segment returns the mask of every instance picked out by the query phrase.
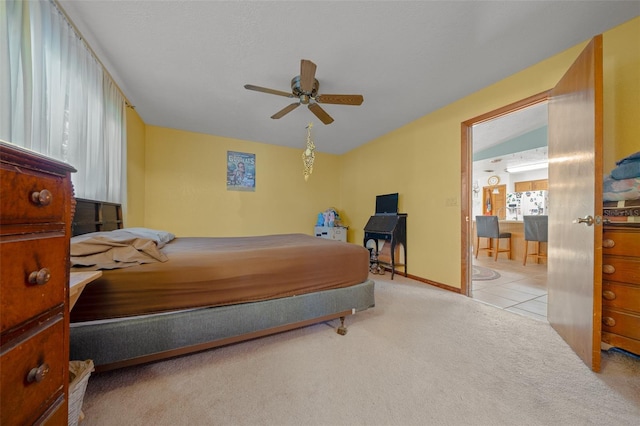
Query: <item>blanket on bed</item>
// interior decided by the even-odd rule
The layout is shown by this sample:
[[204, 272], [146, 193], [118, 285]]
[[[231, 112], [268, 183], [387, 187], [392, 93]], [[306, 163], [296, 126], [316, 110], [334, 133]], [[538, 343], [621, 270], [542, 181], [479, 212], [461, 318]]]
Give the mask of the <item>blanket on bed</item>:
[[353, 286], [367, 280], [369, 271], [369, 251], [363, 246], [301, 234], [283, 234], [245, 237], [178, 237], [161, 249], [170, 260], [104, 271], [102, 276], [85, 288], [71, 313], [71, 323], [118, 318], [202, 307], [222, 306], [288, 297], [315, 292]]
[[84, 270], [113, 269], [125, 268], [141, 264], [157, 262], [164, 262], [168, 260], [167, 256], [159, 249], [174, 237], [173, 234], [141, 228], [129, 228], [106, 232], [99, 232], [76, 236], [71, 239], [70, 252], [71, 267], [80, 267]]

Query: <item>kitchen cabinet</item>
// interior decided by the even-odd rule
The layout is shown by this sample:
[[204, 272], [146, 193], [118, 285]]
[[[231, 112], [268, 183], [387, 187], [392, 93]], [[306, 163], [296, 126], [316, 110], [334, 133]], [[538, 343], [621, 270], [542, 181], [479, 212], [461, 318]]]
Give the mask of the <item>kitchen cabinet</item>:
[[541, 180], [536, 180], [515, 182], [514, 186], [515, 192], [537, 191], [540, 190], [548, 190], [548, 179], [539, 179]]

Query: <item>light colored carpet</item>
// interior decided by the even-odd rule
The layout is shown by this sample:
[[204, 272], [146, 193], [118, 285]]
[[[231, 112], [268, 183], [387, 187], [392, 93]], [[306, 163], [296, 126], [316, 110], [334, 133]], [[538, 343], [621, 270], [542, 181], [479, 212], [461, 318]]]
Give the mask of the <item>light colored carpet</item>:
[[640, 418], [640, 360], [616, 353], [603, 353], [602, 372], [598, 374], [590, 371], [548, 324], [480, 303], [469, 298], [410, 280], [398, 275], [391, 281], [388, 275], [371, 277], [376, 281], [376, 307], [346, 319], [349, 331], [345, 337], [335, 334], [335, 321], [158, 363], [90, 376], [84, 403], [85, 418], [81, 425], [522, 425], [637, 425]]
[[474, 281], [493, 280], [501, 277], [501, 275], [495, 270], [477, 265], [472, 265], [472, 280]]

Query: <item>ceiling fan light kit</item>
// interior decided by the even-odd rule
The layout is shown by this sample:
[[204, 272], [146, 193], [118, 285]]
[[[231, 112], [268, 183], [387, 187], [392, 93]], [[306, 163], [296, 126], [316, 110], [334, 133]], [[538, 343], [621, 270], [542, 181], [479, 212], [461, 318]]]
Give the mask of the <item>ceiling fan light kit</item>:
[[300, 105], [307, 105], [308, 109], [322, 122], [327, 125], [335, 120], [318, 104], [355, 105], [361, 105], [363, 101], [363, 96], [354, 94], [328, 94], [318, 95], [320, 85], [315, 76], [317, 66], [312, 61], [303, 59], [301, 62], [301, 69], [300, 74], [291, 80], [291, 93], [248, 84], [244, 86], [247, 90], [250, 90], [292, 98], [298, 98], [298, 102], [290, 104], [270, 117], [277, 120], [295, 109]]

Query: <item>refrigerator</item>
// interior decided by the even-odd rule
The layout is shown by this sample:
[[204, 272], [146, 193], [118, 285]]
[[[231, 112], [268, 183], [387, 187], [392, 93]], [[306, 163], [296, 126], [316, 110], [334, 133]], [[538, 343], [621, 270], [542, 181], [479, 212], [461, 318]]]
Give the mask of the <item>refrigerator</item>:
[[548, 190], [541, 190], [539, 191], [531, 191], [523, 192], [521, 198], [521, 203], [520, 207], [522, 215], [548, 215]]
[[506, 213], [506, 220], [522, 220], [521, 204], [522, 194], [524, 193], [516, 192], [508, 193], [507, 192]]
[[507, 194], [506, 210], [507, 208], [506, 220], [515, 220], [522, 221], [524, 215], [548, 215], [548, 190], [541, 190], [539, 191], [513, 192]]

